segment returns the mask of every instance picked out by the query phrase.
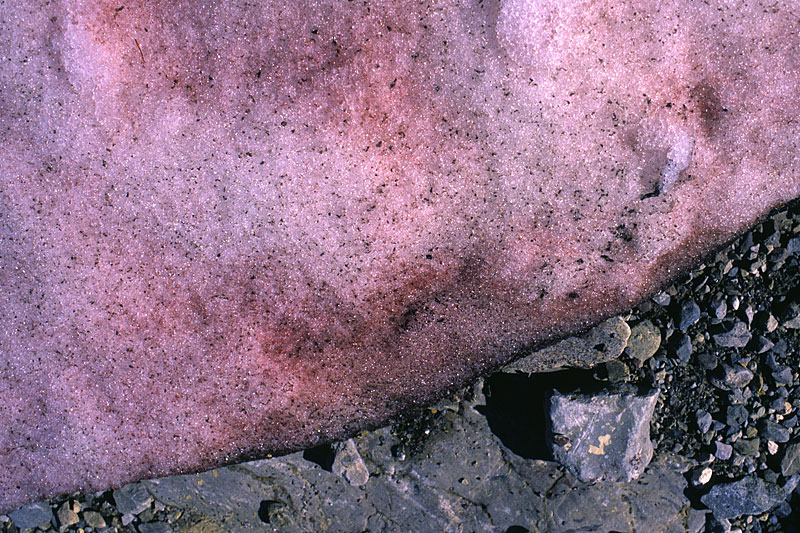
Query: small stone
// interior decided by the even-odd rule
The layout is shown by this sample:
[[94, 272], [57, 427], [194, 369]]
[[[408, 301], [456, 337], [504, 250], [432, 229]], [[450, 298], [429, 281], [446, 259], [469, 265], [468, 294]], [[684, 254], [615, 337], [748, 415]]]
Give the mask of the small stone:
[[727, 425], [737, 430], [747, 421], [749, 414], [745, 406], [739, 404], [728, 406], [726, 413], [726, 421]]
[[790, 239], [787, 244], [786, 249], [789, 254], [796, 254], [800, 253], [800, 237], [795, 237]]
[[776, 383], [789, 386], [791, 387], [793, 384], [793, 375], [792, 368], [787, 366], [783, 366], [778, 369], [771, 374]]
[[692, 352], [692, 344], [688, 335], [684, 334], [673, 335], [672, 343], [670, 343], [679, 361], [686, 364], [690, 359]]
[[707, 370], [714, 370], [718, 365], [718, 360], [715, 354], [707, 352], [702, 352], [697, 355], [697, 360], [701, 367]]
[[779, 443], [787, 443], [790, 438], [791, 434], [788, 429], [777, 423], [769, 420], [763, 420], [759, 422], [758, 427], [759, 437]]
[[127, 513], [122, 515], [121, 520], [122, 526], [126, 526], [130, 524], [134, 521], [136, 517], [131, 513]]
[[765, 324], [765, 328], [768, 333], [774, 332], [777, 328], [779, 324], [776, 318], [770, 313], [767, 318]]
[[697, 303], [693, 300], [686, 300], [681, 306], [678, 323], [678, 327], [681, 331], [685, 331], [689, 327], [697, 322], [700, 317], [700, 309]]
[[671, 302], [671, 297], [667, 292], [663, 292], [663, 291], [656, 294], [652, 297], [652, 301], [660, 306], [664, 307], [668, 306]]
[[800, 472], [800, 442], [795, 442], [786, 447], [781, 463], [781, 473], [786, 479]]
[[82, 517], [87, 526], [95, 528], [103, 528], [107, 526], [105, 520], [101, 514], [95, 511], [85, 511], [82, 513]]
[[753, 515], [763, 513], [772, 509], [785, 499], [785, 494], [779, 486], [762, 480], [757, 477], [749, 476], [735, 482], [720, 484], [713, 486], [709, 493], [701, 497], [701, 501], [713, 512], [715, 517], [719, 519], [726, 519], [737, 518], [744, 515]]
[[746, 346], [753, 336], [748, 330], [747, 325], [743, 322], [737, 321], [729, 331], [713, 335], [713, 338], [717, 345], [724, 347], [730, 347], [741, 348]]
[[717, 459], [724, 460], [730, 459], [733, 450], [732, 446], [726, 443], [719, 441], [715, 441], [715, 450], [714, 454]]
[[757, 456], [759, 452], [760, 443], [760, 439], [758, 437], [751, 439], [740, 439], [735, 442], [733, 446], [741, 455], [746, 456]]
[[623, 361], [615, 360], [605, 363], [605, 367], [608, 380], [612, 383], [618, 383], [626, 380], [630, 374], [628, 367]]
[[78, 523], [79, 519], [78, 515], [71, 508], [68, 502], [64, 502], [59, 508], [57, 512], [57, 516], [59, 525], [61, 530], [77, 523]]
[[696, 419], [699, 431], [703, 434], [707, 433], [710, 429], [713, 421], [711, 414], [704, 410], [701, 409], [696, 412]]
[[776, 442], [769, 440], [771, 441], [767, 441], [767, 450], [770, 455], [774, 455], [777, 454], [779, 447], [778, 449], [778, 445]]
[[761, 335], [756, 335], [751, 342], [752, 349], [758, 354], [762, 354], [770, 350], [775, 345], [772, 341], [765, 337]]
[[352, 486], [361, 486], [367, 483], [370, 475], [365, 463], [359, 452], [353, 439], [349, 439], [343, 443], [339, 443], [336, 447], [336, 453], [332, 467], [332, 472], [345, 478]]
[[740, 365], [732, 365], [724, 364], [714, 372], [716, 373], [711, 376], [711, 383], [718, 388], [725, 390], [735, 390], [744, 388], [753, 379], [754, 375], [750, 370]]
[[702, 486], [706, 484], [711, 480], [713, 473], [712, 469], [707, 466], [694, 469], [690, 475], [690, 481], [693, 486], [697, 487]]
[[149, 507], [153, 501], [153, 497], [142, 483], [132, 483], [113, 491], [113, 497], [118, 511], [122, 514], [129, 514], [137, 515]]
[[717, 297], [712, 301], [711, 306], [711, 310], [713, 315], [719, 320], [724, 319], [727, 313], [727, 302], [722, 297]]
[[660, 329], [649, 320], [646, 320], [633, 327], [626, 347], [626, 352], [630, 357], [643, 362], [652, 357], [657, 351], [660, 346], [662, 340]]
[[49, 526], [53, 518], [52, 510], [47, 502], [36, 502], [38, 503], [29, 504], [9, 514], [11, 521], [21, 530], [37, 528], [41, 526], [44, 529]]

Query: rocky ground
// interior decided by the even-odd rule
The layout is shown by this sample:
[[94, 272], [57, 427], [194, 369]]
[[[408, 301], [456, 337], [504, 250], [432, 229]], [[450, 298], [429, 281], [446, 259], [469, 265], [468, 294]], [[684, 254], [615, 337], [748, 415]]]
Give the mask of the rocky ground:
[[[0, 531], [11, 532], [33, 528], [51, 531], [201, 532], [222, 531], [546, 531], [731, 531], [800, 532], [800, 436], [800, 376], [800, 203], [794, 202], [685, 277], [629, 313], [502, 370], [430, 408], [345, 442], [199, 474], [139, 482], [115, 491], [74, 495], [28, 506], [0, 518]], [[587, 366], [542, 374], [540, 369]]]

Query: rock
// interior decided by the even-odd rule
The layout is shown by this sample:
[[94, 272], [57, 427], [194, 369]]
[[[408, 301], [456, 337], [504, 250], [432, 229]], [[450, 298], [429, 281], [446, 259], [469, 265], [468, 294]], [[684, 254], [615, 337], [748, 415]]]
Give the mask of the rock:
[[713, 420], [711, 414], [704, 410], [701, 409], [696, 412], [696, 419], [698, 428], [702, 434], [706, 433], [710, 430]]
[[714, 513], [709, 513], [706, 520], [705, 529], [704, 528], [705, 533], [731, 533], [731, 525], [729, 520], [725, 519], [718, 519], [712, 514]]
[[652, 357], [657, 351], [660, 346], [662, 340], [660, 329], [649, 320], [644, 320], [632, 328], [625, 350], [630, 357], [643, 362]]
[[91, 510], [82, 512], [82, 517], [84, 521], [87, 525], [96, 529], [106, 527], [106, 523], [105, 520], [101, 514], [95, 511], [89, 511]]
[[580, 336], [569, 337], [553, 345], [544, 348], [509, 365], [504, 368], [504, 372], [520, 372], [531, 374], [555, 370], [566, 367], [581, 368], [590, 368], [602, 363], [617, 359], [626, 347], [631, 331], [627, 323], [621, 317], [614, 317], [593, 328], [588, 332]]
[[769, 339], [761, 335], [756, 335], [751, 342], [751, 347], [757, 354], [761, 354], [766, 352], [770, 350], [775, 344]]
[[775, 422], [770, 420], [761, 420], [758, 425], [758, 431], [761, 438], [779, 443], [787, 443], [791, 436], [790, 430]]
[[332, 472], [345, 478], [352, 486], [361, 486], [367, 483], [369, 479], [369, 472], [364, 461], [360, 455], [353, 439], [349, 439], [336, 445], [336, 453], [332, 467]]
[[707, 466], [699, 467], [693, 470], [690, 475], [690, 481], [693, 487], [698, 487], [702, 486], [706, 484], [711, 480], [713, 473], [712, 469]]
[[122, 514], [129, 514], [137, 515], [149, 507], [153, 501], [152, 495], [148, 492], [146, 487], [140, 483], [132, 483], [114, 491], [113, 496], [118, 511]]
[[52, 510], [47, 502], [38, 502], [32, 504], [26, 505], [19, 509], [9, 514], [11, 521], [21, 530], [37, 528], [41, 526], [44, 529], [49, 526], [53, 518]]
[[793, 375], [792, 368], [788, 366], [783, 366], [775, 370], [772, 374], [772, 376], [776, 383], [789, 386], [791, 387], [793, 384]]
[[564, 394], [554, 391], [547, 401], [548, 421], [548, 438], [554, 458], [582, 481], [592, 483], [602, 480], [632, 481], [640, 476], [652, 457], [653, 448], [649, 438], [649, 425], [659, 392], [652, 391], [645, 395], [626, 393], [605, 392], [598, 395]]
[[795, 442], [786, 447], [781, 463], [781, 473], [786, 479], [800, 472], [800, 442]]
[[79, 519], [78, 515], [71, 508], [68, 502], [64, 502], [59, 508], [56, 515], [58, 520], [59, 528], [62, 532], [66, 528], [70, 526], [78, 523]]
[[745, 456], [758, 456], [759, 452], [760, 443], [760, 439], [757, 437], [750, 439], [740, 439], [736, 441], [733, 445], [734, 449], [741, 454]]
[[718, 459], [722, 460], [726, 460], [730, 458], [733, 450], [732, 446], [726, 443], [719, 441], [715, 441], [715, 449], [714, 456]]
[[630, 372], [627, 366], [623, 361], [615, 360], [605, 363], [605, 368], [608, 381], [612, 383], [617, 383], [625, 381], [630, 376]]
[[668, 306], [671, 302], [671, 296], [666, 292], [657, 292], [652, 298], [652, 301], [658, 305], [664, 307]]
[[746, 368], [740, 365], [735, 365], [723, 364], [715, 371], [710, 380], [713, 385], [724, 390], [734, 390], [744, 388], [753, 378], [753, 373]]
[[746, 346], [751, 339], [752, 335], [744, 322], [737, 321], [729, 331], [713, 335], [713, 338], [717, 345], [724, 347], [729, 347], [742, 348]]
[[686, 363], [689, 361], [692, 353], [692, 345], [691, 340], [687, 334], [675, 334], [671, 340], [670, 344], [679, 361]]
[[725, 299], [721, 297], [718, 297], [712, 300], [711, 307], [711, 311], [715, 317], [719, 320], [724, 319], [727, 313], [727, 303]]
[[745, 406], [740, 404], [736, 404], [728, 407], [726, 411], [726, 422], [728, 426], [738, 430], [747, 421], [749, 414]]
[[687, 300], [682, 303], [679, 315], [678, 323], [678, 327], [681, 331], [685, 331], [690, 326], [698, 322], [700, 315], [700, 309], [697, 303], [693, 300]]
[[728, 519], [737, 518], [744, 515], [753, 515], [768, 511], [776, 506], [785, 499], [785, 493], [779, 486], [762, 480], [754, 476], [749, 476], [735, 482], [715, 485], [708, 494], [701, 497], [701, 501], [710, 509], [718, 519]]

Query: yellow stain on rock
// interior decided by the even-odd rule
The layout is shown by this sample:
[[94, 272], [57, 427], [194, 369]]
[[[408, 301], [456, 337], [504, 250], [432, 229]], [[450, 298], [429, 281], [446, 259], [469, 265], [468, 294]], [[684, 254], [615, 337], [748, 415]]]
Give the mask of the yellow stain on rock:
[[604, 450], [605, 446], [609, 444], [611, 440], [611, 434], [605, 434], [607, 435], [600, 436], [598, 440], [599, 442], [599, 446], [589, 445], [589, 453], [596, 455], [604, 455], [605, 451]]

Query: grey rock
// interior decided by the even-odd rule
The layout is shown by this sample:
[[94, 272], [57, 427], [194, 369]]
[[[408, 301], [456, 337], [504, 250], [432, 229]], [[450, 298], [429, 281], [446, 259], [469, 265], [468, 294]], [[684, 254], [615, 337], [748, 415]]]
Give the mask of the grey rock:
[[744, 456], [749, 456], [753, 457], [759, 455], [760, 442], [760, 438], [756, 437], [751, 439], [740, 439], [736, 441], [733, 445], [734, 449], [738, 452]]
[[9, 514], [9, 518], [20, 530], [31, 529], [39, 527], [46, 528], [51, 522], [53, 518], [52, 510], [47, 502], [37, 502], [25, 506]]
[[662, 337], [660, 329], [649, 320], [645, 320], [633, 327], [630, 334], [625, 351], [631, 357], [643, 362], [652, 357], [657, 351], [660, 346]]
[[697, 426], [701, 433], [705, 434], [710, 430], [713, 420], [711, 414], [704, 410], [701, 409], [697, 411], [696, 416]]
[[719, 320], [724, 319], [727, 313], [727, 303], [725, 299], [720, 297], [718, 297], [712, 300], [711, 307], [711, 311], [714, 316]]
[[715, 449], [714, 456], [718, 459], [722, 460], [726, 460], [730, 458], [732, 454], [733, 448], [732, 446], [726, 443], [719, 441], [715, 441]]
[[800, 472], [800, 442], [796, 442], [791, 444], [790, 444], [785, 448], [781, 463], [781, 473], [785, 478], [789, 478]]
[[122, 514], [129, 514], [137, 515], [149, 507], [153, 501], [153, 497], [142, 483], [132, 483], [114, 491], [113, 496], [118, 511]]
[[655, 294], [652, 298], [653, 302], [660, 306], [664, 307], [668, 306], [671, 302], [671, 296], [666, 292], [661, 291]]
[[750, 370], [740, 365], [733, 365], [723, 364], [715, 371], [710, 380], [713, 385], [724, 390], [731, 390], [742, 389], [750, 383], [754, 376]]
[[652, 391], [645, 395], [607, 392], [595, 395], [565, 394], [554, 391], [547, 401], [548, 439], [554, 458], [583, 482], [592, 483], [602, 480], [630, 481], [640, 476], [652, 457], [653, 448], [649, 438], [649, 425], [659, 392]]
[[605, 363], [605, 368], [608, 381], [612, 383], [617, 383], [625, 381], [630, 376], [630, 372], [627, 366], [623, 361], [615, 360]]
[[682, 303], [679, 314], [678, 327], [681, 331], [685, 331], [689, 327], [699, 321], [700, 315], [700, 309], [697, 303], [693, 300], [687, 300]]
[[775, 422], [770, 420], [763, 420], [759, 422], [758, 427], [759, 436], [763, 439], [779, 443], [787, 443], [791, 436], [790, 430]]
[[791, 239], [787, 242], [786, 250], [791, 254], [796, 254], [800, 253], [800, 237], [795, 237]]
[[544, 348], [509, 365], [504, 368], [504, 372], [521, 372], [529, 374], [551, 371], [567, 367], [578, 368], [591, 368], [599, 364], [613, 360], [618, 358], [626, 347], [631, 331], [627, 323], [621, 317], [614, 317], [600, 324], [583, 335], [567, 338], [553, 345]]
[[772, 376], [776, 383], [791, 386], [793, 385], [793, 375], [792, 368], [787, 366], [783, 366], [775, 370], [772, 374]]
[[746, 346], [752, 338], [752, 335], [744, 322], [737, 321], [731, 329], [725, 332], [713, 335], [713, 338], [716, 344], [722, 347], [732, 347], [741, 348]]
[[708, 494], [701, 497], [701, 501], [710, 509], [718, 519], [728, 519], [737, 518], [744, 515], [753, 515], [768, 511], [776, 506], [785, 499], [785, 493], [780, 487], [754, 476], [748, 476], [736, 482], [714, 485]]
[[747, 421], [749, 414], [745, 406], [740, 404], [736, 404], [728, 407], [726, 411], [726, 422], [728, 426], [738, 429]]
[[670, 343], [675, 354], [679, 361], [686, 363], [689, 361], [693, 350], [691, 340], [687, 334], [678, 334], [673, 336], [672, 342]]
[[714, 516], [711, 512], [707, 517], [705, 528], [705, 533], [731, 533], [731, 525], [729, 519], [719, 519]]
[[352, 438], [336, 445], [336, 453], [332, 467], [332, 472], [345, 478], [352, 486], [362, 486], [368, 482], [370, 475], [366, 465], [359, 453]]
[[761, 335], [756, 335], [751, 342], [752, 349], [758, 354], [766, 353], [768, 351], [774, 346], [774, 343], [769, 339]]

